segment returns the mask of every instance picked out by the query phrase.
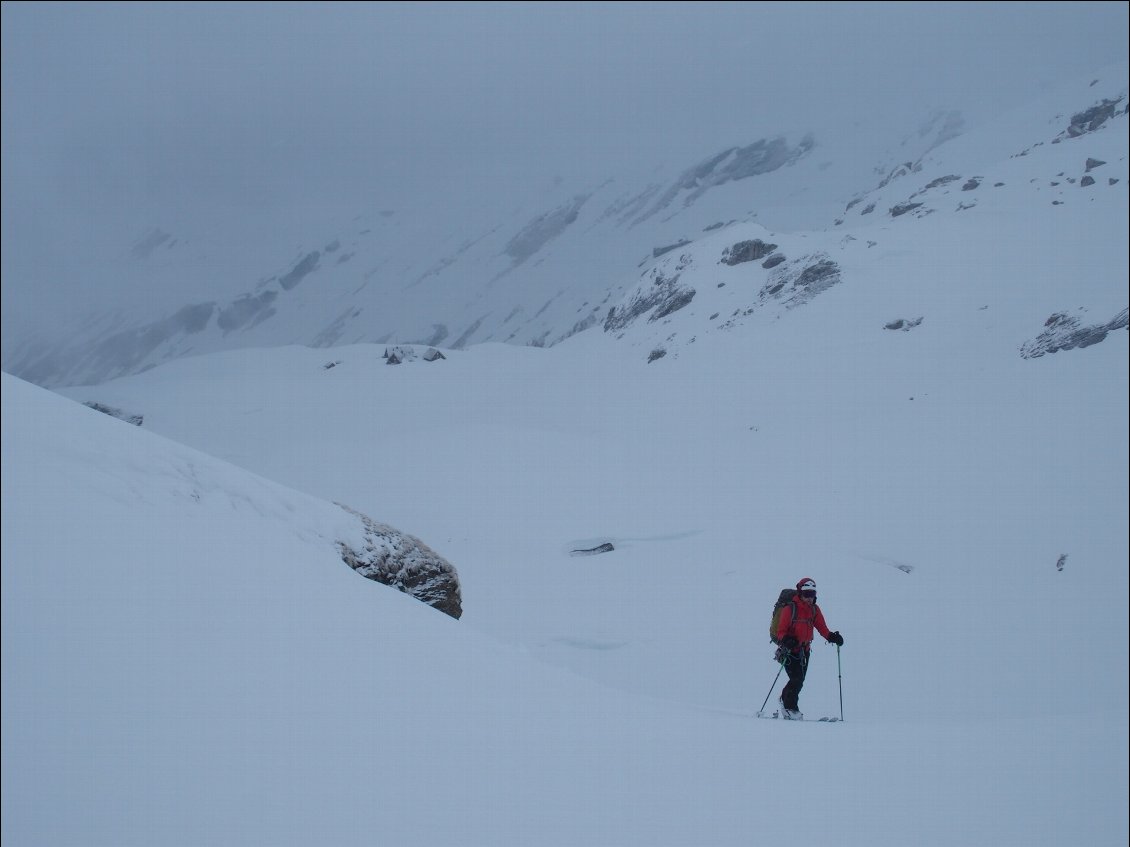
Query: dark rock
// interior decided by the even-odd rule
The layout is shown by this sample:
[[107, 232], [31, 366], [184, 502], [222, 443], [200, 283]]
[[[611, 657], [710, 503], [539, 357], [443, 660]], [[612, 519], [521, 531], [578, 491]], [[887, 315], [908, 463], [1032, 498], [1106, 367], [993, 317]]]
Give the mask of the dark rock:
[[771, 269], [786, 261], [786, 256], [778, 253], [770, 256], [762, 263], [762, 267], [766, 269]]
[[92, 401], [88, 401], [83, 403], [87, 407], [135, 426], [141, 426], [144, 419], [142, 415], [132, 415], [117, 408], [107, 406], [97, 402]]
[[582, 556], [595, 555], [614, 551], [615, 549], [613, 544], [609, 542], [605, 542], [594, 548], [572, 550], [570, 553], [571, 556]]
[[916, 171], [921, 167], [916, 166], [911, 162], [906, 162], [893, 168], [889, 174], [879, 183], [878, 188], [880, 189], [885, 187], [893, 181]]
[[1049, 317], [1045, 323], [1045, 330], [1035, 339], [1022, 345], [1020, 349], [1021, 356], [1026, 359], [1037, 358], [1049, 353], [1091, 346], [1104, 340], [1109, 332], [1128, 327], [1128, 310], [1124, 309], [1108, 323], [1082, 327], [1079, 319], [1062, 313], [1056, 313]]
[[924, 205], [921, 203], [912, 203], [906, 202], [893, 207], [889, 210], [891, 217], [897, 217], [905, 214]]
[[695, 289], [679, 286], [679, 274], [669, 278], [658, 268], [651, 271], [653, 281], [651, 285], [637, 290], [625, 305], [610, 308], [603, 325], [604, 331], [609, 332], [621, 330], [643, 315], [650, 312], [649, 321], [654, 321], [667, 316], [690, 303], [696, 294]]
[[360, 519], [364, 527], [364, 549], [357, 550], [338, 540], [337, 545], [343, 561], [361, 575], [410, 595], [456, 619], [462, 615], [460, 583], [457, 572], [451, 564], [417, 538], [375, 521], [360, 513], [338, 503], [341, 508]]
[[1088, 175], [1086, 175], [1081, 179], [1079, 183], [1081, 187], [1086, 187], [1094, 184], [1095, 182], [1094, 178]]
[[976, 178], [970, 178], [962, 187], [962, 191], [969, 191], [974, 190], [978, 188], [980, 184], [980, 180]]
[[1098, 129], [1107, 120], [1116, 114], [1118, 104], [1122, 98], [1115, 100], [1103, 99], [1100, 103], [1072, 116], [1070, 123], [1066, 132], [1069, 137], [1076, 137]]
[[1106, 162], [1101, 160], [1097, 160], [1092, 158], [1087, 158], [1085, 165], [1085, 172], [1089, 172], [1095, 168], [1106, 164]]
[[782, 301], [787, 308], [793, 308], [809, 301], [816, 296], [841, 281], [840, 268], [835, 262], [821, 254], [810, 258], [815, 260], [798, 273], [786, 267], [772, 272], [769, 280], [758, 295], [763, 301], [770, 298]]
[[318, 268], [318, 262], [321, 255], [319, 251], [315, 250], [308, 254], [293, 267], [289, 272], [279, 279], [279, 284], [283, 289], [288, 291], [294, 288], [307, 276]]
[[739, 242], [724, 250], [721, 260], [722, 263], [732, 266], [742, 263], [759, 260], [770, 254], [777, 248], [777, 244], [768, 244], [758, 239]]
[[652, 253], [652, 258], [656, 258], [680, 248], [690, 243], [690, 240], [682, 239], [673, 244], [665, 246], [653, 248]]
[[652, 350], [648, 357], [648, 364], [667, 355], [667, 351], [661, 347]]
[[885, 325], [884, 328], [888, 330], [896, 330], [907, 331], [920, 325], [923, 321], [923, 317], [919, 317], [913, 320], [899, 319]]
[[655, 321], [665, 317], [682, 308], [689, 304], [693, 299], [696, 293], [695, 289], [680, 289], [662, 303], [649, 318], [649, 321]]
[[949, 175], [940, 177], [932, 181], [925, 186], [923, 190], [929, 190], [949, 183], [960, 179], [960, 176], [956, 175]]

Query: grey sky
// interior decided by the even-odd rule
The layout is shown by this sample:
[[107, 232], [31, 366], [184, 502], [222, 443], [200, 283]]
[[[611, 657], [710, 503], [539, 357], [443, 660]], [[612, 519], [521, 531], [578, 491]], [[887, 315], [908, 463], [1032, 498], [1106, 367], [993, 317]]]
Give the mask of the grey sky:
[[627, 165], [688, 165], [728, 145], [748, 143], [766, 134], [819, 128], [849, 115], [864, 120], [957, 107], [971, 117], [1008, 103], [1011, 97], [1127, 57], [1127, 3], [357, 3], [2, 3], [4, 290], [26, 284], [30, 267], [42, 285], [66, 271], [69, 256], [101, 238], [101, 225], [138, 216], [221, 209], [240, 213], [324, 204], [393, 204], [432, 183], [507, 181], [557, 173], [596, 181]]

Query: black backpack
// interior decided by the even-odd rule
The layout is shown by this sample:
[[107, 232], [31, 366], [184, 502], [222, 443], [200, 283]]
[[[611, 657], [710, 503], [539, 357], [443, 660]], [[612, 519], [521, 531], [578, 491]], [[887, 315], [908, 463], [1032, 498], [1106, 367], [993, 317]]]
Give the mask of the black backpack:
[[787, 588], [782, 590], [773, 608], [769, 632], [771, 643], [778, 644], [777, 632], [781, 610], [786, 607], [791, 607], [794, 621], [796, 616], [795, 598], [797, 594], [796, 589]]

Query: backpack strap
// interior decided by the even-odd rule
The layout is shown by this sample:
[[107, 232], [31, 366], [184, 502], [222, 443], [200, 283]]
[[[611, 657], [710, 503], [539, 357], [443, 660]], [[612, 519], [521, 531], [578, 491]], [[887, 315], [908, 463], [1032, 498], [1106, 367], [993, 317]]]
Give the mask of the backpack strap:
[[[787, 605], [790, 610], [790, 622], [789, 631], [791, 631], [796, 622], [797, 612], [797, 608], [795, 600], [790, 600]], [[785, 637], [788, 637], [789, 633], [788, 631]]]

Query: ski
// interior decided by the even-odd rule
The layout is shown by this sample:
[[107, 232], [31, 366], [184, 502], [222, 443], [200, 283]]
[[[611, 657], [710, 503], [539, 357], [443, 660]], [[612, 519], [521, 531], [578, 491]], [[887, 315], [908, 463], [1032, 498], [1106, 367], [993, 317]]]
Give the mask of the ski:
[[[826, 716], [813, 719], [800, 719], [795, 722], [821, 722], [841, 722], [841, 718], [834, 716]], [[778, 710], [771, 713], [758, 712], [754, 716], [761, 719], [782, 719]]]

